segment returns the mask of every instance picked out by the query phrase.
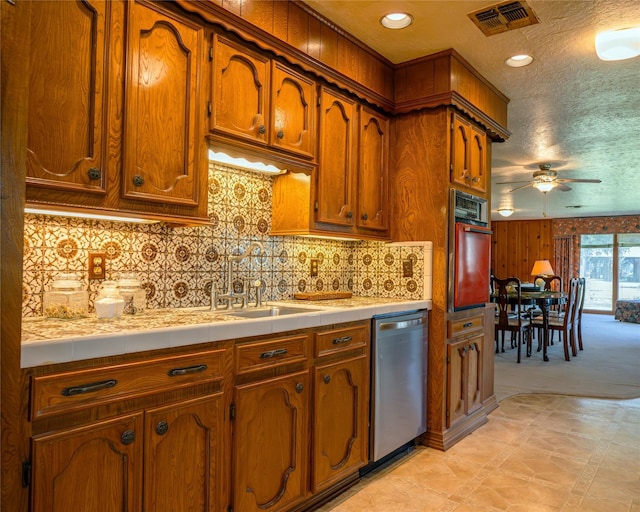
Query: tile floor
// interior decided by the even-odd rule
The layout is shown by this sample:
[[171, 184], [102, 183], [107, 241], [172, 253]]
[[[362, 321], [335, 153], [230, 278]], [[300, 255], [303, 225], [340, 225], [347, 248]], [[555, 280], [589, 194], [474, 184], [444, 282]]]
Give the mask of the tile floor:
[[505, 398], [489, 418], [489, 422], [446, 452], [421, 447], [364, 477], [358, 484], [319, 510], [323, 512], [478, 512], [601, 511], [605, 512], [640, 511], [640, 399], [628, 400], [588, 399], [555, 395], [525, 394]]

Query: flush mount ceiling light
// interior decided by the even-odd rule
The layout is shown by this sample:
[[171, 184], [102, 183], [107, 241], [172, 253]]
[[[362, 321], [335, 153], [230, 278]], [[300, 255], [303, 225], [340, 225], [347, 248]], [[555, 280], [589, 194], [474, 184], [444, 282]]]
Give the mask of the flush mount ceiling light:
[[513, 208], [509, 207], [502, 207], [497, 210], [500, 215], [504, 217], [508, 217], [512, 215], [513, 214], [515, 210]]
[[210, 149], [208, 155], [210, 160], [217, 163], [250, 171], [259, 172], [274, 175], [286, 173], [286, 170], [280, 169], [273, 165], [260, 162], [252, 162], [245, 159], [232, 157], [222, 152], [215, 152]]
[[521, 67], [527, 66], [533, 62], [533, 57], [525, 54], [516, 55], [509, 58], [505, 62], [508, 66], [516, 68]]
[[640, 27], [615, 30], [600, 33], [596, 35], [595, 42], [596, 53], [601, 60], [608, 61], [623, 60], [633, 58], [640, 55]]
[[391, 29], [401, 29], [406, 27], [410, 25], [413, 21], [413, 17], [406, 13], [390, 13], [381, 18], [380, 23], [385, 27]]

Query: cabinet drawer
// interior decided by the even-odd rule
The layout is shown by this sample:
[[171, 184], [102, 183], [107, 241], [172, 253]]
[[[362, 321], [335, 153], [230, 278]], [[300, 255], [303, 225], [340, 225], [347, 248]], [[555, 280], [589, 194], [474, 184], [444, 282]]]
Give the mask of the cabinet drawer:
[[31, 393], [31, 414], [33, 419], [69, 412], [86, 407], [99, 405], [165, 391], [171, 391], [197, 384], [222, 381], [224, 376], [224, 349], [182, 355], [93, 369], [75, 371], [33, 378]]
[[291, 336], [249, 343], [239, 344], [234, 347], [235, 365], [235, 371], [236, 375], [248, 374], [269, 368], [273, 368], [293, 363], [306, 361], [308, 357], [307, 353], [308, 335], [301, 335]]
[[358, 348], [363, 349], [367, 346], [369, 339], [369, 331], [366, 325], [362, 325], [349, 328], [343, 328], [317, 333], [315, 332], [314, 357], [322, 357], [337, 353], [349, 351]]
[[476, 316], [448, 321], [448, 338], [465, 334], [484, 329], [484, 315]]

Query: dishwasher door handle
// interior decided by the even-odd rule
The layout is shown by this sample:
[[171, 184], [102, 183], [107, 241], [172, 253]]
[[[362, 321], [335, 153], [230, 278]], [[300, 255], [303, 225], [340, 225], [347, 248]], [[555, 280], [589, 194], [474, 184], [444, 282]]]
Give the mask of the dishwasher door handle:
[[379, 327], [380, 330], [390, 330], [403, 329], [418, 326], [424, 324], [424, 317], [415, 319], [402, 321], [383, 323], [380, 324]]

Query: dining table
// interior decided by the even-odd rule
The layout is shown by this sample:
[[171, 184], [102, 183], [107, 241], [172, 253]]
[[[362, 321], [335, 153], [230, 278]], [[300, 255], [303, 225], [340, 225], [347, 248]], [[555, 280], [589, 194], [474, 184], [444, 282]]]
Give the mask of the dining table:
[[[540, 309], [543, 323], [543, 341], [542, 345], [543, 359], [547, 363], [549, 360], [548, 354], [549, 338], [549, 331], [548, 327], [549, 315], [549, 307], [566, 303], [568, 296], [566, 293], [548, 290], [546, 291], [522, 291], [520, 303], [523, 306], [536, 306]], [[518, 300], [518, 294], [514, 292], [508, 295], [511, 306], [517, 306]], [[497, 295], [491, 294], [491, 302], [497, 302]]]

